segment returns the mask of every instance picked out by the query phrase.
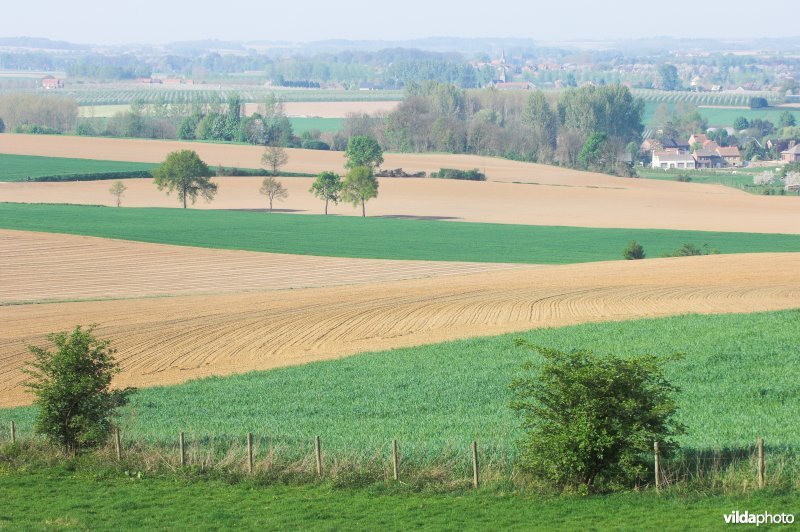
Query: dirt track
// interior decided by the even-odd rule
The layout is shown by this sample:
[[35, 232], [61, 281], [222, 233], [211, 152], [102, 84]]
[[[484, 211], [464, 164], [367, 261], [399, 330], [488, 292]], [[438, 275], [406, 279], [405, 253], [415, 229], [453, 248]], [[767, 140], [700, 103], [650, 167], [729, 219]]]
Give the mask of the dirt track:
[[[462, 182], [428, 179], [381, 179], [380, 196], [367, 205], [369, 216], [428, 217], [460, 221], [598, 227], [648, 228], [800, 234], [800, 201], [797, 197], [755, 196], [723, 186], [621, 178], [554, 167], [484, 157], [448, 155], [388, 154], [384, 166], [429, 171], [443, 167], [484, 168], [491, 182]], [[221, 163], [228, 166], [257, 167], [262, 151], [258, 147], [154, 141], [13, 135], [0, 135], [0, 153], [11, 153], [158, 162], [171, 150], [186, 148], [198, 150], [203, 158], [212, 164]], [[69, 183], [0, 183], [0, 201], [112, 204], [108, 181]], [[260, 178], [218, 178], [219, 192], [213, 203], [198, 202], [197, 208], [234, 209], [264, 209], [266, 200], [258, 192]], [[311, 173], [342, 167], [342, 153], [299, 150], [290, 150], [290, 160], [287, 170]], [[322, 204], [309, 193], [310, 179], [286, 177], [283, 181], [289, 190], [289, 199], [276, 206], [294, 212], [321, 213]], [[128, 180], [124, 206], [177, 206], [177, 200], [158, 191], [149, 180]], [[359, 210], [348, 205], [331, 207], [332, 214], [359, 215]]]
[[174, 383], [209, 375], [221, 375], [304, 363], [373, 350], [416, 345], [452, 339], [593, 321], [616, 320], [694, 312], [708, 313], [747, 312], [800, 307], [800, 254], [760, 254], [756, 255], [729, 255], [540, 267], [522, 270], [336, 287], [226, 295], [30, 305], [0, 307], [0, 407], [24, 404], [30, 400], [21, 387], [20, 367], [29, 359], [24, 345], [43, 342], [44, 333], [72, 328], [75, 324], [99, 323], [98, 335], [113, 339], [124, 369], [116, 384], [143, 386]]
[[9, 280], [0, 284], [0, 305], [12, 303], [144, 297], [170, 295], [208, 294], [345, 285], [512, 269], [520, 266], [502, 264], [356, 259], [293, 255], [162, 245], [82, 236], [0, 230], [0, 279]]

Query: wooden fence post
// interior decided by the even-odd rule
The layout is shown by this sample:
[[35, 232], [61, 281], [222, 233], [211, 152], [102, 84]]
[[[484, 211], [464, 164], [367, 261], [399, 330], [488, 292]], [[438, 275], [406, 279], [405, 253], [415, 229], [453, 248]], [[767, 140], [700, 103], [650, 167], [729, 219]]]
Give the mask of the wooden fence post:
[[119, 428], [115, 426], [114, 432], [115, 452], [117, 461], [120, 461], [122, 457], [122, 452], [120, 435]]
[[473, 474], [473, 485], [476, 490], [479, 486], [479, 464], [477, 446], [477, 442], [473, 440], [472, 445], [472, 452]]
[[253, 454], [252, 437], [252, 433], [248, 432], [247, 435], [247, 456], [248, 474], [253, 474]]
[[759, 488], [765, 488], [765, 461], [764, 442], [763, 438], [757, 438], [758, 460], [758, 484]]
[[10, 423], [10, 430], [11, 442], [13, 446], [16, 442], [16, 437], [15, 424], [13, 420], [11, 420]]
[[659, 444], [656, 440], [654, 443], [654, 465], [655, 487], [657, 492], [659, 492], [661, 488], [661, 480], [660, 463]]
[[316, 435], [315, 440], [315, 453], [317, 474], [318, 478], [322, 479], [323, 473], [322, 465], [321, 448], [321, 444], [320, 437]]
[[393, 471], [393, 476], [395, 481], [399, 481], [399, 462], [397, 440], [393, 438], [392, 443], [392, 449]]
[[185, 466], [185, 444], [184, 433], [182, 430], [179, 434], [179, 442], [180, 462], [180, 466], [183, 467]]

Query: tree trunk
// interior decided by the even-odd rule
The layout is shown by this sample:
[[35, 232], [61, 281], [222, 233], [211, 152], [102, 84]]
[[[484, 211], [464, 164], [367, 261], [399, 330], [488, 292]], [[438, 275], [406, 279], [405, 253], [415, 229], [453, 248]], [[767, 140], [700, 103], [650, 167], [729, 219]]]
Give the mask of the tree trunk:
[[187, 207], [187, 192], [185, 188], [183, 190], [183, 208], [186, 209]]
[[328, 213], [328, 201], [329, 201], [326, 197], [324, 213], [326, 216]]
[[270, 196], [269, 203], [269, 212], [272, 213], [273, 209], [273, 200]]
[[362, 217], [365, 217], [365, 200], [362, 198], [361, 202], [362, 206]]

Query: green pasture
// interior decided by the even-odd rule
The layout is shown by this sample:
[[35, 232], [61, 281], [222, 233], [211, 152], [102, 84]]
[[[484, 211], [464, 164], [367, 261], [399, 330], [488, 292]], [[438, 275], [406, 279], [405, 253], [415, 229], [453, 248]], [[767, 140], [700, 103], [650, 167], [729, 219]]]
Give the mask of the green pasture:
[[650, 257], [657, 257], [681, 247], [685, 243], [706, 244], [722, 253], [800, 251], [800, 235], [659, 230], [609, 229], [469, 223], [450, 223], [438, 220], [419, 220], [333, 216], [299, 216], [290, 214], [240, 211], [149, 208], [121, 208], [52, 204], [26, 204], [0, 203], [0, 228], [74, 234], [179, 245], [310, 255], [367, 258], [553, 264], [587, 262], [620, 259], [624, 247], [632, 240], [640, 241]]
[[155, 168], [155, 164], [84, 159], [64, 158], [0, 154], [0, 182], [5, 181], [9, 182], [24, 181], [29, 177], [33, 179], [46, 176], [62, 176], [67, 175], [135, 171], [145, 171]]
[[338, 489], [326, 484], [314, 486], [260, 485], [247, 481], [232, 485], [221, 481], [187, 481], [180, 478], [127, 476], [117, 471], [71, 471], [65, 466], [0, 474], [0, 528], [12, 530], [58, 530], [62, 529], [95, 530], [210, 530], [231, 529], [254, 530], [524, 530], [717, 530], [725, 527], [722, 515], [737, 509], [758, 512], [796, 511], [800, 500], [797, 494], [764, 493], [747, 496], [660, 496], [654, 493], [631, 493], [609, 496], [538, 497], [507, 494], [496, 491], [449, 494], [400, 492], [385, 488]]

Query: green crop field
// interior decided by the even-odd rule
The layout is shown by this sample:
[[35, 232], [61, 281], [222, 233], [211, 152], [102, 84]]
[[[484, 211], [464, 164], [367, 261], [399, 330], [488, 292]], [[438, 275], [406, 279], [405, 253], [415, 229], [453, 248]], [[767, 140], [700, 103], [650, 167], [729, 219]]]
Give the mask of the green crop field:
[[[758, 119], [769, 120], [778, 128], [780, 115], [787, 110], [791, 112], [795, 115], [796, 120], [800, 123], [800, 110], [796, 109], [783, 109], [779, 108], [759, 109], [742, 109], [733, 107], [727, 108], [716, 108], [700, 107], [699, 111], [703, 117], [707, 118], [709, 127], [732, 127], [734, 121], [737, 117], [743, 116], [749, 120]], [[654, 118], [657, 107], [663, 103], [673, 110], [676, 103], [668, 101], [662, 102], [649, 100], [645, 102], [645, 110], [643, 118], [643, 122], [646, 127], [656, 127], [662, 125], [655, 123]]]
[[173, 529], [210, 530], [230, 529], [263, 530], [502, 530], [519, 529], [566, 530], [716, 530], [725, 527], [722, 515], [737, 509], [764, 512], [794, 511], [799, 505], [800, 495], [768, 492], [746, 496], [709, 497], [699, 496], [659, 496], [653, 493], [630, 493], [610, 496], [532, 497], [489, 492], [447, 494], [394, 492], [388, 489], [337, 489], [330, 486], [266, 486], [248, 482], [232, 485], [217, 481], [187, 481], [176, 478], [130, 478], [117, 471], [72, 472], [62, 467], [4, 474], [0, 469], [0, 527], [17, 530], [67, 529], [118, 530], [140, 529], [159, 530]]
[[[320, 435], [327, 451], [358, 461], [388, 454], [388, 442], [397, 437], [405, 460], [421, 464], [463, 459], [466, 464], [468, 443], [477, 438], [489, 459], [501, 464], [514, 457], [519, 424], [509, 407], [509, 384], [524, 362], [538, 360], [535, 354], [513, 342], [520, 337], [538, 345], [569, 350], [583, 348], [622, 355], [650, 353], [661, 357], [683, 352], [684, 358], [668, 363], [668, 377], [681, 388], [678, 415], [688, 428], [682, 445], [697, 450], [751, 447], [758, 436], [767, 439], [769, 449], [800, 449], [800, 428], [797, 424], [800, 374], [800, 311], [732, 315], [694, 315], [657, 319], [583, 325], [459, 341], [360, 355], [338, 360], [235, 376], [202, 379], [175, 386], [139, 390], [120, 420], [127, 439], [152, 444], [172, 444], [180, 430], [192, 441], [242, 441], [248, 430], [256, 434], [261, 455], [269, 448], [292, 459], [309, 454], [313, 435]], [[0, 411], [0, 431], [7, 431], [9, 419], [16, 419], [20, 434], [30, 435], [33, 412], [31, 408]]]
[[60, 176], [67, 175], [150, 170], [157, 165], [153, 164], [82, 159], [62, 158], [0, 154], [0, 181], [25, 181], [29, 176], [33, 179], [45, 176]]
[[341, 130], [344, 122], [344, 118], [309, 118], [291, 117], [289, 119], [292, 125], [293, 129], [295, 135], [301, 135], [306, 132], [314, 130], [320, 131], [322, 133], [334, 133]]
[[339, 257], [551, 264], [573, 263], [620, 259], [623, 248], [633, 239], [643, 244], [652, 258], [675, 250], [685, 243], [706, 244], [724, 253], [800, 251], [800, 235], [763, 234], [657, 230], [606, 229], [446, 222], [442, 221], [302, 215], [231, 211], [149, 208], [113, 208], [90, 206], [0, 203], [0, 228], [74, 234], [189, 246]]

